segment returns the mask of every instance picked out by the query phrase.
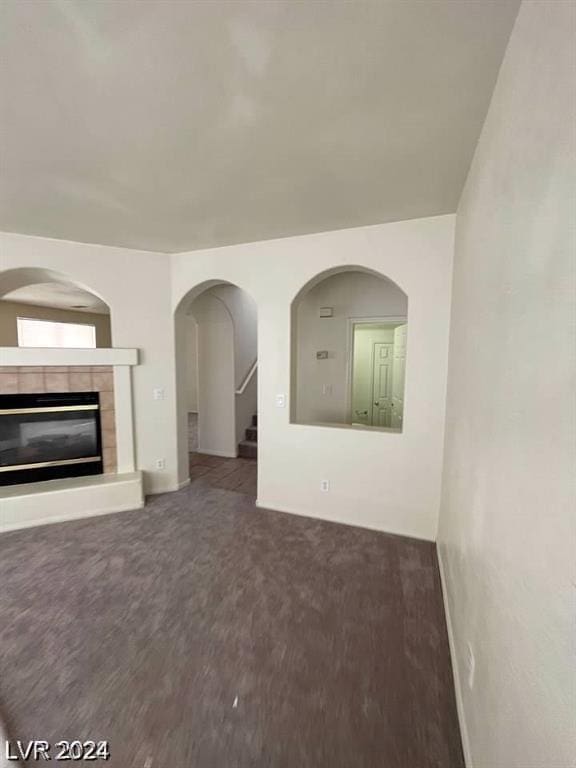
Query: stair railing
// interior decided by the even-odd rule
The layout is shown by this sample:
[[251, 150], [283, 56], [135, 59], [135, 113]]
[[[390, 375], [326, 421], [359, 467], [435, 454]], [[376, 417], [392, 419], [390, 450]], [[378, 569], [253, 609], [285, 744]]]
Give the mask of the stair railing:
[[252, 365], [244, 379], [241, 384], [239, 388], [235, 390], [235, 395], [242, 395], [250, 382], [253, 376], [257, 369], [258, 360], [256, 359]]

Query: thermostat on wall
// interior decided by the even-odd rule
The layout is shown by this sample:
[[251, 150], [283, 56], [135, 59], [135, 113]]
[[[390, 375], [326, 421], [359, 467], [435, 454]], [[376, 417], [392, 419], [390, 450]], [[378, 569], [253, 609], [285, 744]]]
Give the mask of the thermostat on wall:
[[319, 316], [322, 318], [328, 318], [333, 317], [333, 308], [331, 307], [321, 307], [319, 311]]

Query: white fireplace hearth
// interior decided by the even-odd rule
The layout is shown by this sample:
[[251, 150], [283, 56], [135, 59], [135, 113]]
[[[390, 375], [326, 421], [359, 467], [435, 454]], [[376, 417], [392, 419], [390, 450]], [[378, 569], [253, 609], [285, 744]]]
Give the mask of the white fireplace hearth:
[[0, 487], [0, 532], [60, 521], [139, 508], [143, 506], [142, 474], [136, 470], [133, 415], [131, 368], [138, 364], [138, 349], [63, 349], [0, 347], [0, 395], [86, 391], [99, 392], [101, 402], [103, 474], [81, 477], [73, 477]]

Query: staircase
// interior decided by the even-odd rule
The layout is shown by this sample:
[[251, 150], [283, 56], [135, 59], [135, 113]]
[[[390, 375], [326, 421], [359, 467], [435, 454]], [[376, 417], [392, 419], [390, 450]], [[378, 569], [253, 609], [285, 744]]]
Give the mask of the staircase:
[[245, 439], [239, 443], [238, 450], [238, 456], [242, 458], [257, 459], [257, 437], [258, 433], [257, 420], [257, 415], [252, 415], [252, 425], [245, 430]]

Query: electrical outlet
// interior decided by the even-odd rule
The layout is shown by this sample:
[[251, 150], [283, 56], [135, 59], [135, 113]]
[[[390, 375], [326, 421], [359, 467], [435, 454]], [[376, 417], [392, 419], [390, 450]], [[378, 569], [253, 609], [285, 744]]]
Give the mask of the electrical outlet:
[[323, 492], [328, 492], [330, 488], [330, 485], [329, 480], [321, 480], [320, 485], [320, 490]]
[[326, 396], [331, 396], [332, 394], [332, 385], [330, 384], [324, 384], [322, 390], [322, 394]]
[[467, 647], [467, 656], [468, 684], [469, 688], [473, 689], [474, 684], [475, 672], [475, 657], [472, 645], [469, 641]]
[[156, 460], [156, 469], [160, 470], [164, 470], [165, 468], [165, 459], [163, 458], [161, 458]]
[[157, 401], [160, 400], [164, 400], [165, 394], [165, 393], [163, 388], [154, 388], [153, 391], [153, 399]]
[[286, 404], [286, 396], [283, 394], [277, 394], [275, 399], [276, 407], [280, 408], [284, 408]]

